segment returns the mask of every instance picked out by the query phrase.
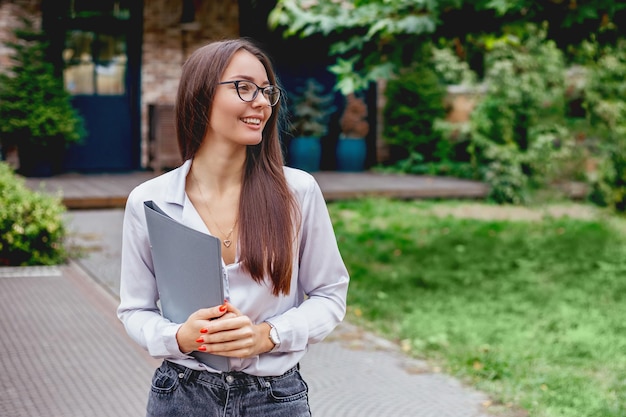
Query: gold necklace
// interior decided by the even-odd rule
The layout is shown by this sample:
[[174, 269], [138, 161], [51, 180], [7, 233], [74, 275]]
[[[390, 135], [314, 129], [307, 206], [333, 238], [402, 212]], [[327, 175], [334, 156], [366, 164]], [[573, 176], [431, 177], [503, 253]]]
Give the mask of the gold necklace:
[[198, 188], [201, 197], [211, 217], [211, 219], [218, 229], [222, 236], [225, 236], [225, 239], [222, 240], [222, 242], [226, 248], [230, 247], [232, 243], [231, 236], [238, 222], [238, 217], [235, 221], [228, 233], [224, 233], [217, 222], [215, 221], [212, 213], [209, 206], [208, 201], [204, 195], [202, 188], [193, 171], [191, 172], [192, 177]]

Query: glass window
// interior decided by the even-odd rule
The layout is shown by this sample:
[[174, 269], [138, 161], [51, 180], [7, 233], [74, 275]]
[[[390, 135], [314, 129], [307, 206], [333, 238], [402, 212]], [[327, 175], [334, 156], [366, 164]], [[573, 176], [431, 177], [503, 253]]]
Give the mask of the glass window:
[[64, 77], [66, 89], [73, 95], [123, 95], [125, 91], [126, 61], [126, 44], [124, 36], [98, 33], [90, 31], [75, 30], [67, 32], [65, 48], [63, 54], [65, 64]]

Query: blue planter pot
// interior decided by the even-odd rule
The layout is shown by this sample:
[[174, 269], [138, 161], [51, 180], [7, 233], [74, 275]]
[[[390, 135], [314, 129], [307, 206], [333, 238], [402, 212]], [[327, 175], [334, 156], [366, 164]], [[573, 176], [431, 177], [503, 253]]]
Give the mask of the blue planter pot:
[[289, 166], [311, 172], [319, 171], [321, 160], [321, 142], [319, 137], [297, 137], [292, 139], [289, 148]]
[[336, 151], [336, 156], [337, 170], [347, 172], [355, 172], [364, 170], [367, 151], [366, 143], [364, 138], [342, 138], [338, 140]]

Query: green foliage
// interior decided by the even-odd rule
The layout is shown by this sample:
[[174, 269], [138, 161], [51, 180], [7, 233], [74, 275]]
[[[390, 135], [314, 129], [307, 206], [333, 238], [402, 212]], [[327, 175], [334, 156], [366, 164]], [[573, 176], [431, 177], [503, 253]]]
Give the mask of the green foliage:
[[5, 162], [0, 162], [0, 265], [20, 266], [29, 265], [53, 265], [63, 263], [66, 259], [66, 253], [62, 243], [67, 233], [62, 219], [66, 209], [61, 203], [60, 198], [33, 191], [27, 188], [22, 178], [15, 175], [10, 167]]
[[333, 110], [331, 104], [333, 100], [333, 95], [324, 93], [324, 86], [313, 78], [308, 78], [304, 86], [297, 90], [293, 98], [293, 103], [291, 107], [291, 113], [295, 116], [291, 123], [291, 131], [295, 137], [304, 136], [321, 137], [325, 135], [328, 129], [328, 119]]
[[592, 199], [598, 204], [608, 206], [620, 212], [626, 212], [626, 100], [626, 80], [624, 76], [626, 72], [626, 41], [621, 41], [616, 48], [605, 48], [597, 52], [601, 55], [594, 64], [590, 65], [589, 77], [585, 89], [585, 100], [584, 105], [587, 111], [587, 117], [590, 125], [600, 137], [599, 144], [601, 152], [601, 161], [597, 175], [592, 180]]
[[[495, 402], [490, 411], [505, 403], [519, 409], [519, 415], [546, 417], [574, 417], [587, 416], [620, 417], [626, 415], [626, 342], [624, 338], [626, 250], [626, 223], [618, 218], [604, 217], [589, 206], [573, 205], [522, 210], [487, 204], [448, 202], [442, 203], [366, 199], [329, 204], [338, 242], [351, 276], [348, 304], [350, 318], [401, 343], [408, 353], [426, 359], [490, 395]], [[556, 217], [557, 212], [581, 214], [580, 218]]]
[[560, 155], [572, 149], [572, 138], [565, 126], [564, 78], [565, 68], [562, 54], [554, 43], [545, 39], [545, 31], [530, 26], [527, 38], [519, 39], [508, 37], [495, 44], [487, 56], [487, 72], [484, 82], [488, 90], [471, 115], [471, 144], [470, 148], [476, 168], [481, 171], [481, 177], [491, 185], [491, 198], [500, 203], [521, 203], [525, 201], [529, 185], [544, 185], [554, 178], [547, 176], [542, 164], [557, 154], [559, 158], [566, 159], [567, 155]]
[[376, 168], [385, 171], [400, 172], [421, 175], [439, 175], [472, 178], [476, 175], [470, 163], [467, 148], [469, 137], [466, 123], [450, 123], [443, 118], [448, 111], [450, 94], [448, 88], [452, 85], [459, 86], [470, 91], [476, 90], [476, 74], [447, 47], [433, 47], [424, 44], [422, 51], [422, 58], [417, 61], [422, 63], [401, 71], [401, 75], [389, 82], [386, 92], [387, 103], [383, 112], [384, 122], [383, 134], [386, 142], [391, 143], [395, 147], [391, 165]]
[[388, 82], [385, 91], [386, 103], [383, 111], [384, 123], [383, 136], [385, 141], [402, 149], [407, 157], [420, 160], [420, 162], [430, 162], [436, 159], [435, 154], [440, 137], [434, 128], [434, 121], [445, 116], [444, 99], [446, 92], [445, 87], [440, 83], [437, 74], [426, 64], [416, 64], [415, 66], [402, 72], [398, 77]]
[[523, 27], [528, 23], [555, 22], [549, 36], [556, 39], [563, 48], [580, 42], [591, 34], [602, 34], [606, 37], [625, 31], [614, 22], [626, 8], [626, 3], [609, 0], [597, 0], [584, 2], [562, 1], [540, 2], [533, 0], [422, 0], [361, 0], [357, 1], [335, 0], [278, 0], [268, 19], [270, 29], [282, 31], [284, 37], [305, 37], [320, 35], [330, 38], [332, 42], [330, 53], [338, 58], [330, 70], [337, 75], [337, 87], [344, 95], [367, 88], [371, 82], [392, 77], [402, 68], [412, 63], [421, 43], [433, 41], [440, 38], [457, 38], [462, 42], [485, 43], [481, 38], [486, 33], [494, 33], [499, 36], [507, 30]]
[[33, 143], [48, 145], [54, 142], [71, 143], [80, 141], [85, 135], [83, 120], [72, 107], [69, 93], [64, 89], [63, 78], [55, 72], [54, 66], [46, 56], [47, 42], [44, 34], [33, 29], [31, 21], [24, 20], [24, 27], [14, 31], [18, 41], [6, 43], [13, 51], [12, 58], [13, 64], [8, 71], [0, 74], [0, 138], [5, 145], [27, 145]]
[[470, 67], [468, 63], [459, 59], [458, 55], [455, 54], [450, 47], [432, 47], [432, 57], [431, 61], [435, 72], [439, 77], [442, 84], [449, 85], [456, 85], [475, 86], [477, 83], [477, 75]]
[[452, 0], [415, 2], [410, 0], [376, 1], [360, 1], [356, 2], [323, 0], [313, 2], [298, 0], [279, 0], [270, 14], [268, 21], [271, 28], [283, 30], [284, 37], [300, 36], [305, 37], [315, 34], [334, 37], [337, 41], [333, 43], [330, 54], [338, 57], [336, 64], [329, 68], [337, 77], [337, 89], [345, 95], [368, 88], [371, 82], [391, 77], [396, 69], [412, 62], [411, 58], [419, 44], [415, 39], [432, 33], [436, 30], [437, 10], [457, 2]]

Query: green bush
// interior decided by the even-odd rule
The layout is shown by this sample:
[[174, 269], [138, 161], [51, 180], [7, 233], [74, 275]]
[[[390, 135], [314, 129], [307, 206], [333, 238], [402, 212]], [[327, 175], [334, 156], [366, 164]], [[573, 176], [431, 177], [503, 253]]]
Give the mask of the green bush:
[[435, 71], [443, 84], [448, 85], [454, 85], [475, 86], [477, 83], [477, 74], [472, 70], [467, 62], [461, 60], [453, 51], [451, 46], [442, 46], [432, 48], [432, 64]]
[[5, 43], [12, 51], [11, 57], [12, 65], [6, 71], [0, 72], [0, 136], [4, 146], [18, 145], [17, 147], [63, 145], [80, 142], [86, 133], [83, 119], [71, 105], [71, 97], [64, 87], [62, 75], [57, 73], [47, 54], [48, 42], [45, 34], [34, 29], [31, 21], [23, 18], [23, 26], [14, 31], [17, 41]]
[[598, 50], [598, 59], [592, 64], [585, 90], [585, 98], [584, 105], [589, 125], [599, 136], [597, 141], [600, 152], [600, 161], [597, 173], [591, 180], [592, 186], [591, 200], [595, 203], [603, 206], [607, 206], [619, 212], [626, 212], [626, 100], [626, 81], [624, 77], [626, 70], [626, 40], [614, 47]]
[[397, 159], [401, 160], [400, 165], [425, 163], [438, 160], [437, 156], [438, 146], [441, 136], [434, 128], [434, 122], [445, 117], [444, 99], [446, 93], [445, 86], [439, 82], [439, 78], [435, 72], [428, 64], [419, 63], [410, 68], [403, 70], [399, 76], [388, 83], [385, 92], [386, 104], [383, 110], [384, 124], [383, 135], [386, 142], [394, 146], [399, 152]]
[[66, 261], [67, 255], [63, 243], [66, 233], [63, 216], [66, 210], [58, 197], [31, 190], [25, 184], [21, 177], [16, 176], [8, 164], [0, 161], [0, 265], [9, 266], [44, 265], [56, 265]]
[[545, 29], [530, 26], [524, 38], [507, 37], [499, 40], [487, 54], [485, 83], [487, 92], [471, 115], [471, 139], [470, 152], [480, 177], [488, 182], [491, 188], [491, 198], [499, 203], [524, 203], [531, 188], [542, 188], [559, 174], [545, 171], [546, 161], [566, 161], [572, 149], [573, 138], [565, 126], [565, 65], [562, 53], [553, 42], [546, 40]]
[[451, 176], [465, 178], [474, 178], [474, 173], [467, 150], [469, 138], [465, 123], [447, 122], [444, 117], [450, 110], [450, 94], [447, 87], [454, 85], [470, 91], [475, 91], [477, 76], [466, 63], [457, 56], [450, 45], [442, 45], [438, 46], [427, 44], [421, 52], [421, 56], [413, 66], [400, 72], [400, 76], [389, 83], [386, 91], [387, 103], [384, 114], [385, 120], [384, 134], [386, 142], [392, 145], [391, 165], [382, 170], [421, 175]]

